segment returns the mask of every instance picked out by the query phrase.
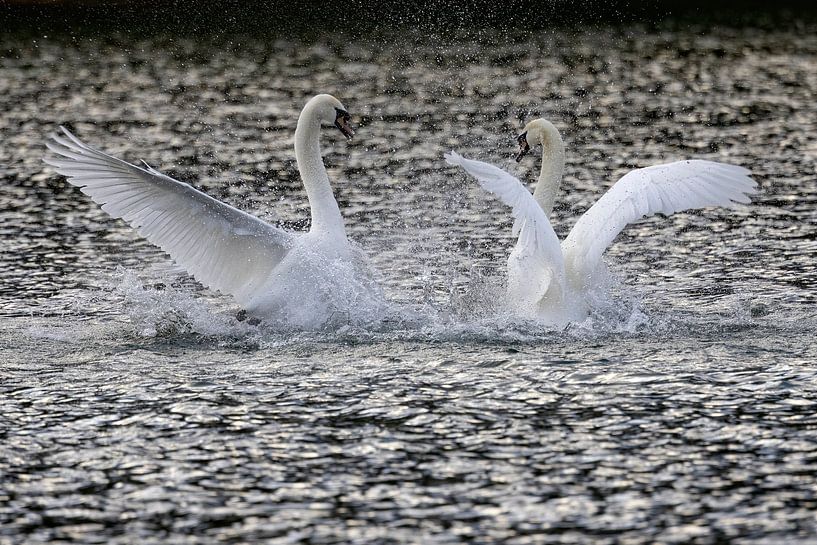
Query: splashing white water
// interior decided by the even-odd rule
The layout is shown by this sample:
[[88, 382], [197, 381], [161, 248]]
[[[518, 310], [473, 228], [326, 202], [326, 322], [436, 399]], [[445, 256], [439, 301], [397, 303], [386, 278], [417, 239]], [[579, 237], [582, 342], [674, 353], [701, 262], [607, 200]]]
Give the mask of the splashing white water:
[[241, 322], [235, 318], [236, 309], [224, 306], [223, 300], [204, 299], [200, 293], [195, 293], [183, 285], [177, 285], [170, 281], [146, 283], [134, 271], [118, 268], [112, 280], [112, 297], [120, 306], [122, 313], [126, 315], [136, 334], [144, 337], [167, 336], [192, 333], [208, 336], [244, 336], [251, 330], [249, 325]]
[[[468, 272], [468, 279], [449, 291], [447, 298], [415, 305], [382, 304], [354, 306], [354, 300], [348, 301], [355, 312], [334, 312], [319, 329], [303, 330], [283, 322], [260, 322], [244, 319], [239, 308], [228, 299], [199, 288], [183, 277], [166, 272], [138, 272], [120, 267], [98, 290], [79, 292], [73, 300], [73, 312], [68, 312], [64, 322], [48, 329], [40, 325], [29, 329], [29, 336], [69, 342], [98, 337], [177, 339], [192, 336], [212, 339], [221, 344], [248, 343], [266, 347], [316, 342], [369, 343], [398, 341], [487, 343], [539, 343], [562, 339], [588, 340], [611, 337], [672, 334], [685, 325], [693, 330], [703, 327], [694, 316], [684, 316], [671, 310], [658, 312], [643, 307], [644, 296], [632, 287], [624, 288], [614, 283], [610, 294], [595, 298], [592, 312], [585, 320], [570, 324], [566, 329], [555, 329], [532, 320], [520, 320], [504, 303], [504, 278], [500, 275], [487, 275], [472, 271]], [[741, 311], [745, 305], [738, 301], [734, 317], [718, 317], [736, 326], [747, 327], [752, 325], [751, 317]]]

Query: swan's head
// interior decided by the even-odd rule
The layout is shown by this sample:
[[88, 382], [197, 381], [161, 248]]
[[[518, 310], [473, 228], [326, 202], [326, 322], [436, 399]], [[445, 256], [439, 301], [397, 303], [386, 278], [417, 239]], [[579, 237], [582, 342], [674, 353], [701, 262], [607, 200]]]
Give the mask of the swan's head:
[[307, 105], [320, 123], [333, 124], [348, 139], [352, 139], [354, 132], [350, 124], [351, 116], [341, 102], [336, 98], [328, 94], [320, 94], [311, 99]]
[[519, 146], [519, 151], [515, 158], [518, 163], [535, 145], [540, 145], [547, 149], [561, 148], [563, 145], [560, 134], [553, 124], [543, 118], [539, 118], [529, 122], [517, 138], [517, 142]]

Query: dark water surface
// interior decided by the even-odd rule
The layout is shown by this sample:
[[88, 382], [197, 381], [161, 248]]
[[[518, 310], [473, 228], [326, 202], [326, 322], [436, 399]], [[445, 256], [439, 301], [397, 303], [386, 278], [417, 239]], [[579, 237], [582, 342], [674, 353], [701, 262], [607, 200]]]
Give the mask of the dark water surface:
[[[312, 40], [96, 37], [0, 37], [0, 316], [0, 544], [35, 543], [587, 543], [817, 543], [817, 407], [814, 339], [817, 235], [817, 26], [783, 29], [617, 29], [433, 36], [402, 32], [367, 39], [339, 36]], [[389, 320], [296, 333], [238, 322], [234, 305], [173, 271], [165, 257], [41, 164], [44, 137], [64, 122], [90, 144], [132, 161], [140, 159], [229, 203], [291, 228], [306, 229], [308, 210], [290, 147], [299, 107], [316, 92], [332, 92], [355, 114], [359, 133], [350, 144], [330, 132], [323, 137], [324, 154], [350, 234], [370, 256], [394, 308]], [[650, 218], [626, 230], [607, 254], [621, 287], [591, 318], [560, 333], [508, 318], [494, 301], [511, 241], [509, 211], [440, 159], [448, 149], [493, 162], [532, 182], [539, 160], [512, 163], [513, 136], [532, 115], [545, 115], [559, 126], [569, 151], [565, 182], [552, 222], [561, 236], [612, 182], [631, 168], [694, 156], [750, 167], [762, 190], [751, 206]]]

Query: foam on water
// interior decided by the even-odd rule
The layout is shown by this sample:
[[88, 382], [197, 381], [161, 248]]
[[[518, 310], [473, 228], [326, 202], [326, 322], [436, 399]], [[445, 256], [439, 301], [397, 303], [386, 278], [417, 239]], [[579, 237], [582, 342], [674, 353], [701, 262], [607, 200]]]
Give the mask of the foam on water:
[[105, 337], [128, 339], [159, 338], [169, 340], [197, 337], [228, 345], [232, 344], [261, 346], [296, 345], [303, 342], [339, 343], [362, 343], [401, 341], [505, 344], [512, 343], [537, 344], [558, 341], [603, 339], [609, 337], [672, 336], [701, 330], [746, 329], [757, 325], [751, 302], [746, 297], [734, 296], [727, 311], [722, 313], [677, 311], [668, 303], [665, 310], [644, 307], [644, 295], [636, 289], [617, 286], [606, 298], [596, 297], [590, 316], [561, 330], [533, 320], [519, 319], [503, 302], [503, 277], [479, 276], [470, 278], [463, 289], [452, 289], [445, 299], [409, 305], [392, 302], [376, 307], [361, 306], [355, 314], [336, 312], [318, 329], [301, 329], [279, 322], [271, 323], [245, 319], [239, 307], [228, 298], [216, 295], [177, 275], [152, 271], [139, 272], [120, 267], [97, 289], [76, 291], [62, 322], [32, 325], [28, 330], [29, 336], [67, 342]]

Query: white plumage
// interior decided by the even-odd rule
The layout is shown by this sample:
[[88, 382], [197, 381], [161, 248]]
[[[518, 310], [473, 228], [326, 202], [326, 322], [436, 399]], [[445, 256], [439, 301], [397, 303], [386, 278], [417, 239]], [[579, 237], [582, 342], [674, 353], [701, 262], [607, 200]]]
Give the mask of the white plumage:
[[449, 164], [459, 166], [475, 177], [483, 188], [499, 197], [502, 202], [511, 207], [514, 219], [513, 234], [518, 236], [517, 243], [508, 260], [508, 295], [522, 315], [536, 314], [538, 305], [549, 293], [551, 298], [556, 297], [563, 293], [565, 286], [565, 269], [559, 240], [544, 211], [520, 181], [498, 167], [483, 162], [466, 159], [454, 151], [444, 155]]
[[55, 136], [45, 145], [63, 158], [45, 160], [95, 202], [110, 216], [123, 219], [141, 235], [170, 255], [174, 261], [208, 287], [233, 295], [240, 304], [247, 304], [257, 289], [267, 280], [270, 270], [277, 265], [292, 243], [292, 235], [255, 217], [210, 197], [187, 184], [173, 179], [147, 166], [143, 168], [123, 161], [87, 146], [66, 129], [61, 127], [65, 137]]
[[318, 95], [308, 102], [299, 118], [295, 142], [298, 166], [312, 206], [312, 229], [306, 234], [289, 233], [207, 195], [148, 166], [136, 166], [92, 148], [62, 127], [63, 136], [53, 135], [46, 146], [60, 157], [44, 159], [114, 218], [121, 218], [172, 257], [174, 261], [206, 286], [233, 296], [241, 306], [260, 317], [280, 319], [294, 326], [311, 327], [322, 324], [332, 312], [347, 310], [342, 303], [349, 297], [334, 297], [332, 282], [357, 279], [354, 288], [363, 288], [369, 296], [379, 297], [379, 291], [373, 283], [364, 256], [348, 242], [340, 213], [321, 159], [318, 138], [321, 123], [334, 123], [349, 138], [352, 133], [345, 108], [331, 95]]
[[508, 263], [508, 302], [518, 313], [558, 325], [581, 319], [587, 315], [590, 295], [597, 288], [604, 270], [602, 254], [626, 225], [647, 216], [659, 213], [667, 215], [684, 210], [714, 206], [729, 207], [750, 202], [749, 196], [756, 193], [756, 185], [745, 168], [704, 160], [681, 161], [634, 170], [625, 175], [580, 218], [561, 245], [546, 215], [561, 181], [564, 151], [558, 131], [547, 120], [539, 119], [528, 124], [519, 138], [522, 149], [520, 157], [533, 145], [541, 144], [543, 148], [542, 173], [533, 196], [518, 179], [499, 168], [483, 162], [465, 159], [453, 152], [445, 155], [449, 164], [460, 166], [476, 179], [483, 188], [496, 195], [514, 211], [514, 233], [519, 237]]
[[732, 207], [736, 204], [750, 204], [749, 195], [756, 194], [756, 184], [749, 176], [750, 171], [742, 167], [704, 160], [685, 160], [633, 170], [625, 175], [587, 211], [578, 220], [562, 244], [566, 260], [571, 263], [573, 276], [586, 277], [594, 272], [600, 264], [603, 253], [621, 231], [629, 224], [653, 214], [669, 215], [681, 211], [712, 206]]

